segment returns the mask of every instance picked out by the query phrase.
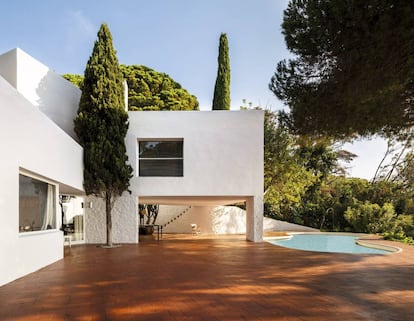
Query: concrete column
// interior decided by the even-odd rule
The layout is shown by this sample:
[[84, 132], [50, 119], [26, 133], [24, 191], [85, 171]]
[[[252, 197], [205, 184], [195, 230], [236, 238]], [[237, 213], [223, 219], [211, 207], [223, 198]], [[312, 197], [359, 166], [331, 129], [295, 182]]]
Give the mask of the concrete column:
[[254, 242], [263, 242], [263, 198], [258, 196], [257, 196], [247, 198], [246, 203], [246, 240]]

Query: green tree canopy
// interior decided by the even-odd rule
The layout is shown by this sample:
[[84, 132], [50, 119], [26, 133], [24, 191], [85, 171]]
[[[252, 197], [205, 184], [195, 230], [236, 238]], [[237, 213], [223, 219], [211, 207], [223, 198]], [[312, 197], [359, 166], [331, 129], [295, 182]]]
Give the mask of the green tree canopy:
[[296, 56], [292, 59], [280, 61], [269, 86], [276, 96], [285, 102], [290, 109], [291, 126], [300, 134], [326, 134], [338, 137], [348, 137], [355, 134], [368, 135], [385, 131], [396, 131], [414, 125], [414, 2], [393, 0], [322, 0], [318, 1], [304, 0], [291, 0], [284, 14], [282, 28], [288, 49]]
[[[165, 73], [159, 72], [145, 66], [139, 65], [121, 65], [121, 69], [124, 79], [126, 79], [128, 86], [128, 94], [129, 110], [199, 110], [199, 103], [196, 97], [192, 95], [177, 82]], [[66, 74], [62, 76], [78, 87], [82, 89], [83, 76], [70, 74]]]
[[88, 195], [92, 194], [105, 200], [106, 207], [107, 233], [107, 245], [112, 247], [112, 219], [111, 212], [115, 201], [122, 193], [128, 189], [132, 171], [131, 166], [127, 164], [128, 158], [126, 154], [125, 139], [128, 128], [128, 115], [125, 111], [123, 89], [123, 76], [112, 43], [112, 37], [107, 24], [102, 24], [98, 34], [98, 38], [94, 45], [93, 51], [86, 66], [84, 79], [77, 117], [74, 119], [75, 131], [84, 150], [84, 185], [85, 191]]
[[72, 84], [81, 89], [83, 84], [83, 79], [85, 78], [81, 75], [75, 74], [64, 74], [61, 76], [72, 83]]
[[228, 42], [226, 34], [222, 33], [220, 36], [219, 45], [218, 64], [218, 68], [215, 86], [213, 99], [212, 110], [230, 110], [230, 64]]
[[315, 183], [316, 177], [306, 168], [301, 163], [297, 150], [296, 139], [278, 120], [275, 113], [265, 110], [264, 127], [264, 209], [265, 215], [271, 217], [299, 223], [301, 218], [296, 217], [296, 208], [301, 203], [302, 199], [309, 187]]
[[196, 97], [192, 95], [178, 83], [165, 73], [158, 72], [150, 68], [140, 65], [122, 65], [121, 70], [128, 84], [128, 98], [130, 110], [198, 110], [199, 104]]

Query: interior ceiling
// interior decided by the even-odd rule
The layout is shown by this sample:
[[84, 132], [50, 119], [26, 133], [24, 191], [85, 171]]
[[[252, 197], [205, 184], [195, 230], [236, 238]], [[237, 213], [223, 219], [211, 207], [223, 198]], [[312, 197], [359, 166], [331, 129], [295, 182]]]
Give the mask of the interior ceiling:
[[181, 205], [204, 206], [209, 206], [228, 205], [243, 202], [247, 200], [248, 196], [139, 196], [139, 203], [146, 204], [151, 204], [174, 205]]
[[[248, 196], [138, 196], [139, 203], [146, 204], [178, 205], [206, 206], [213, 206], [228, 205], [245, 202], [248, 198]], [[78, 196], [85, 196], [85, 192], [64, 184], [59, 184], [59, 194]]]

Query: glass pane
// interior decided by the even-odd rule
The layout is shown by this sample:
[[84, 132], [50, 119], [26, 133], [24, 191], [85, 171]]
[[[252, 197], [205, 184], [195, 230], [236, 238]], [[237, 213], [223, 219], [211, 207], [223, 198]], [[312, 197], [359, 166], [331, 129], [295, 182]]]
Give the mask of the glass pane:
[[84, 210], [83, 206], [85, 201], [83, 198], [66, 195], [61, 195], [62, 224], [62, 228], [65, 235], [70, 237], [72, 241], [84, 241]]
[[153, 160], [149, 159], [141, 159], [139, 162], [139, 176], [150, 176], [173, 177], [183, 177], [183, 159], [168, 159], [164, 160], [156, 159]]
[[183, 141], [139, 141], [139, 158], [183, 158]]
[[52, 229], [56, 228], [56, 213], [55, 190], [54, 186], [27, 176], [19, 175], [19, 231], [24, 232], [40, 230]]

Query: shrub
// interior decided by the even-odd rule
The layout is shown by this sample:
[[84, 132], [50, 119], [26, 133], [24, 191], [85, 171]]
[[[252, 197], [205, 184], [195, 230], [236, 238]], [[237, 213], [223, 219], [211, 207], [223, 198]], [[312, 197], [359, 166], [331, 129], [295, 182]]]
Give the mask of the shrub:
[[353, 228], [355, 232], [374, 233], [379, 233], [388, 231], [393, 230], [393, 226], [395, 218], [395, 213], [393, 205], [389, 203], [386, 203], [382, 206], [374, 204], [367, 201], [363, 203], [360, 202], [351, 207], [348, 207], [344, 215], [346, 219], [350, 224]]

